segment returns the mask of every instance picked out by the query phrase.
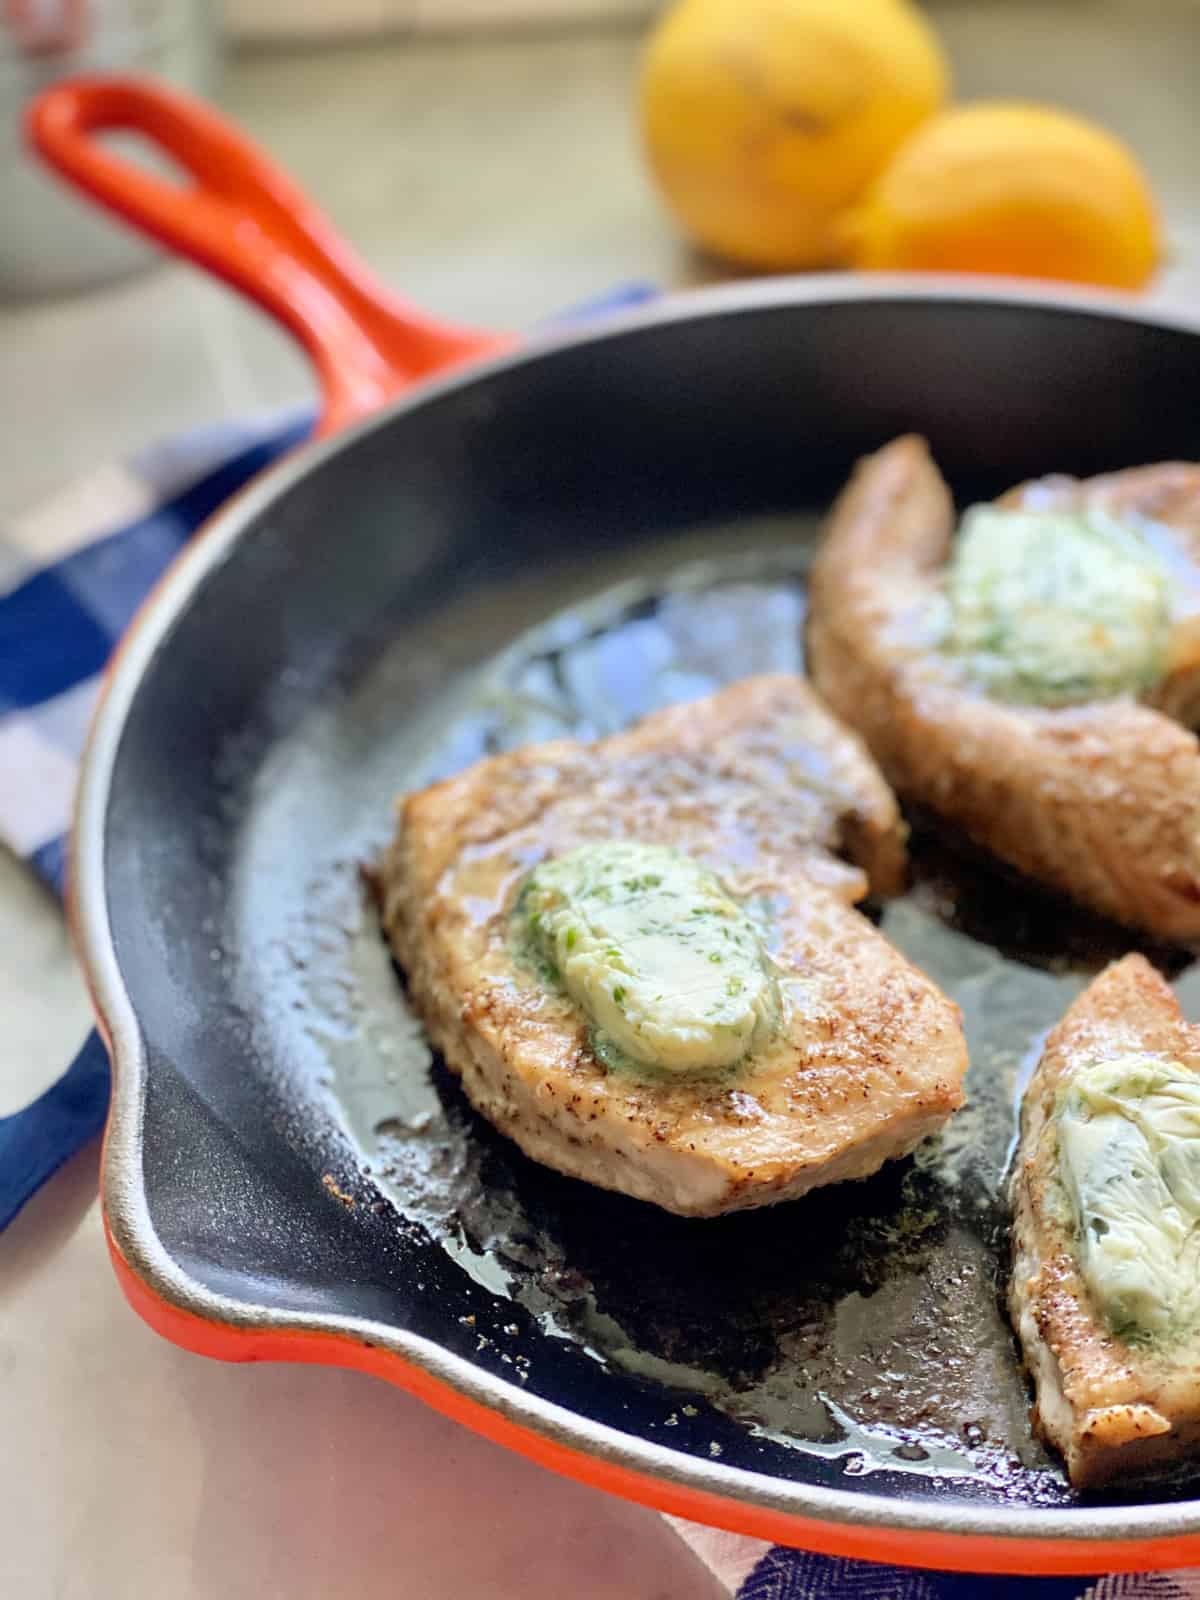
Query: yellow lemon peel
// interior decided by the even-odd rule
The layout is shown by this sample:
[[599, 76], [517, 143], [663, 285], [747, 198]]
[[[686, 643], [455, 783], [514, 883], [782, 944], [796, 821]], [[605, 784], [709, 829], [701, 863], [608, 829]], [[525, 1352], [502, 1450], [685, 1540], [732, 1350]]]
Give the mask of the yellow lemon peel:
[[653, 30], [643, 61], [639, 92], [643, 137], [653, 176], [669, 207], [696, 243], [735, 262], [758, 268], [782, 269], [829, 265], [839, 256], [837, 222], [908, 135], [945, 102], [949, 77], [945, 59], [929, 23], [904, 0], [679, 0]]

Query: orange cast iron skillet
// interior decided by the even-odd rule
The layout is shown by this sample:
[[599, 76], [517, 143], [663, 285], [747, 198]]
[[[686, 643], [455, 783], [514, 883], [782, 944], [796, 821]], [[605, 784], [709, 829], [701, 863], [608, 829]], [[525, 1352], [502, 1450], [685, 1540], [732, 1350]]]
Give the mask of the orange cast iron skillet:
[[[29, 137], [46, 161], [94, 199], [259, 302], [309, 350], [323, 391], [320, 438], [259, 479], [214, 518], [155, 589], [113, 663], [85, 762], [73, 852], [73, 925], [116, 1074], [103, 1166], [103, 1202], [113, 1261], [130, 1304], [164, 1337], [219, 1359], [308, 1361], [351, 1367], [387, 1380], [553, 1469], [680, 1516], [835, 1554], [960, 1570], [1064, 1573], [1200, 1563], [1200, 1504], [1192, 1500], [1087, 1505], [841, 1471], [732, 1431], [719, 1457], [685, 1432], [659, 1433], [662, 1399], [648, 1380], [609, 1374], [518, 1312], [529, 1377], [522, 1383], [467, 1333], [481, 1294], [439, 1248], [381, 1206], [333, 1204], [320, 1175], [351, 1170], [350, 1145], [302, 1066], [311, 1043], [290, 1030], [270, 963], [288, 938], [283, 909], [316, 892], [303, 872], [346, 824], [340, 805], [387, 813], [390, 784], [359, 795], [360, 767], [389, 726], [378, 699], [356, 699], [367, 662], [397, 660], [383, 703], [400, 723], [478, 649], [494, 649], [486, 607], [456, 626], [456, 606], [521, 583], [568, 553], [581, 562], [702, 521], [823, 503], [859, 453], [906, 427], [921, 430], [958, 483], [993, 487], [1057, 467], [1084, 471], [1200, 451], [1193, 397], [1200, 388], [1200, 338], [1188, 322], [1099, 297], [942, 281], [822, 278], [713, 290], [530, 344], [444, 326], [421, 316], [377, 285], [293, 184], [212, 110], [147, 81], [97, 77], [55, 85], [32, 106]], [[132, 166], [99, 141], [106, 131], [138, 132], [183, 169], [179, 184]], [[305, 777], [318, 749], [304, 715], [328, 703], [347, 719], [334, 777]], [[444, 662], [426, 624], [444, 613]], [[209, 960], [217, 927], [226, 959]]]

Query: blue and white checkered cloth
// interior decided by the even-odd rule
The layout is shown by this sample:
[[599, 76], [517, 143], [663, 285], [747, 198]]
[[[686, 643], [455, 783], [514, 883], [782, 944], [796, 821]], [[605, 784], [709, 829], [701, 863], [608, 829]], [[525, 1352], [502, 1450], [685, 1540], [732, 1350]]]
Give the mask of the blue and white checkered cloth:
[[[64, 888], [66, 836], [71, 817], [78, 762], [105, 665], [115, 644], [147, 592], [198, 526], [237, 488], [305, 436], [313, 423], [308, 411], [210, 427], [150, 448], [123, 464], [102, 469], [11, 524], [0, 537], [0, 841], [27, 862], [57, 896]], [[93, 1032], [63, 1076], [32, 1105], [0, 1121], [0, 1228], [4, 1228], [33, 1192], [104, 1126], [109, 1094], [109, 1065], [103, 1045]]]
[[103, 468], [9, 526], [0, 545], [0, 786], [0, 838], [57, 893], [62, 893], [65, 852], [79, 757], [108, 657], [147, 592], [198, 526], [240, 486], [308, 433], [312, 416], [297, 412], [211, 427], [150, 448], [122, 464]]
[[[122, 465], [106, 467], [15, 522], [0, 535], [0, 838], [59, 895], [63, 889], [65, 837], [71, 815], [78, 760], [106, 660], [144, 595], [201, 523], [245, 482], [305, 437], [312, 424], [309, 412], [296, 411], [207, 428], [152, 447]], [[927, 1573], [825, 1558], [686, 1527], [670, 1519], [739, 1600], [1200, 1600], [1200, 1573], [1083, 1579], [988, 1578]], [[0, 1121], [0, 1228], [4, 1227], [32, 1192], [102, 1127], [108, 1101], [108, 1062], [101, 1042], [92, 1034], [68, 1072], [31, 1106]], [[643, 299], [650, 291], [631, 286], [590, 311]]]

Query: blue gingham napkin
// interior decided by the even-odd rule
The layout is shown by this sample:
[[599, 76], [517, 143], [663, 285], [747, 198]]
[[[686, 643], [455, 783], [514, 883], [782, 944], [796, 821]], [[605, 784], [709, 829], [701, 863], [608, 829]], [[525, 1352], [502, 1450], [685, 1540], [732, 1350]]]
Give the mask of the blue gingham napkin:
[[[11, 524], [0, 536], [0, 842], [23, 858], [56, 896], [64, 889], [65, 848], [80, 754], [107, 657], [146, 593], [197, 527], [248, 479], [305, 436], [313, 420], [306, 411], [211, 427], [150, 448], [121, 465], [105, 467]], [[93, 1032], [63, 1076], [29, 1107], [0, 1120], [0, 1230], [55, 1171], [103, 1127], [110, 1090], [106, 1049]]]
[[[63, 891], [65, 851], [78, 759], [107, 657], [147, 591], [198, 526], [246, 481], [306, 436], [312, 414], [296, 410], [207, 428], [149, 448], [123, 464], [104, 468], [0, 532], [0, 841], [23, 858], [57, 896]], [[673, 1526], [737, 1600], [1200, 1600], [1200, 1575], [1181, 1574], [1083, 1579], [989, 1578], [928, 1573], [820, 1557], [671, 1520]], [[110, 1075], [104, 1047], [93, 1033], [67, 1072], [31, 1106], [0, 1121], [0, 1230], [47, 1177], [104, 1126]], [[586, 310], [591, 313], [644, 299], [653, 291], [630, 285]]]

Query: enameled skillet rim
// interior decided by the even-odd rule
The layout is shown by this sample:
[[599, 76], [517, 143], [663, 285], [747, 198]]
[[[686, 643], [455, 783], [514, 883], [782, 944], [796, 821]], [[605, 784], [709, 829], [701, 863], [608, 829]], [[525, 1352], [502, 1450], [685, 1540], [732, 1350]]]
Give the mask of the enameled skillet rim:
[[72, 924], [100, 1024], [114, 1059], [114, 1087], [103, 1160], [102, 1199], [113, 1257], [130, 1300], [161, 1332], [194, 1349], [232, 1359], [275, 1358], [357, 1366], [387, 1378], [546, 1464], [664, 1509], [774, 1539], [868, 1557], [979, 1570], [1087, 1571], [1200, 1562], [1200, 1501], [1055, 1510], [983, 1507], [883, 1498], [789, 1482], [699, 1459], [582, 1418], [409, 1333], [366, 1319], [284, 1311], [218, 1295], [187, 1274], [162, 1245], [151, 1223], [141, 1172], [141, 1121], [147, 1069], [135, 1008], [118, 964], [108, 913], [104, 847], [112, 773], [125, 721], [151, 659], [205, 577], [232, 554], [242, 533], [268, 506], [355, 438], [386, 426], [435, 397], [471, 385], [484, 375], [537, 360], [544, 350], [603, 341], [639, 327], [774, 307], [889, 301], [978, 304], [1110, 316], [1172, 331], [1200, 333], [1200, 315], [1154, 308], [1111, 295], [1006, 281], [923, 276], [852, 278], [833, 275], [739, 285], [676, 295], [589, 328], [560, 333], [426, 385], [346, 432], [296, 451], [225, 506], [173, 564], [138, 614], [110, 667], [83, 764], [72, 845]]

